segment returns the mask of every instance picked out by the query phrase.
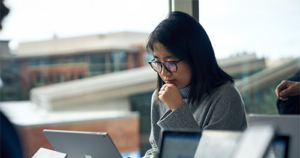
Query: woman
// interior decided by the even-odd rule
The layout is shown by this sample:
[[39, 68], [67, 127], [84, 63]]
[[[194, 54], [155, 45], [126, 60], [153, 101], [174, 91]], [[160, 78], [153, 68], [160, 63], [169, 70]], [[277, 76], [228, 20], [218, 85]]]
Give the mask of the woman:
[[157, 89], [153, 92], [151, 107], [151, 134], [149, 140], [153, 148], [146, 152], [145, 157], [149, 157], [153, 153], [158, 151], [158, 141], [162, 130], [179, 129], [187, 129], [203, 131], [207, 129], [220, 130], [237, 130], [241, 131], [247, 127], [246, 117], [244, 108], [244, 104], [240, 95], [234, 84], [233, 78], [226, 73], [218, 66], [211, 43], [205, 31], [199, 23], [187, 14], [180, 12], [173, 12], [169, 17], [161, 22], [150, 35], [146, 48], [148, 52], [153, 52], [154, 59], [148, 63], [158, 74]]

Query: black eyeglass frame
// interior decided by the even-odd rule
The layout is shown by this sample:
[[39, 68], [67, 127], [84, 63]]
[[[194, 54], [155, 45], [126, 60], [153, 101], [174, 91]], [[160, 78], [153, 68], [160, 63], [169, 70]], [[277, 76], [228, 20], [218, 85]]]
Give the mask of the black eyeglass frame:
[[[148, 61], [148, 63], [154, 71], [159, 73], [162, 72], [162, 67], [163, 65], [165, 69], [170, 72], [173, 73], [177, 72], [178, 68], [177, 66], [178, 62], [182, 61], [184, 59], [181, 59], [177, 61], [166, 61], [162, 63], [161, 64], [161, 71], [157, 71], [152, 65], [151, 63], [157, 63], [154, 61], [155, 59], [150, 60], [152, 61]], [[176, 70], [175, 71], [171, 71], [166, 67], [164, 63], [166, 63], [167, 62], [171, 62], [175, 64], [176, 68]]]

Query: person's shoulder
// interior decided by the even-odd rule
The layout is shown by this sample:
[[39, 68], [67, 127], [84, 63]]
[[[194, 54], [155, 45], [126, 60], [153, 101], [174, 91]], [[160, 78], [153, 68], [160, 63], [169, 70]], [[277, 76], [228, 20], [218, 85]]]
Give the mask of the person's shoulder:
[[152, 104], [155, 103], [157, 103], [157, 90], [154, 90], [153, 94], [152, 92], [152, 96], [151, 100]]
[[216, 91], [220, 93], [227, 92], [225, 93], [232, 92], [238, 92], [238, 91], [235, 85], [233, 84], [235, 83], [230, 82], [226, 82], [226, 83], [216, 88]]
[[[241, 95], [238, 90], [234, 84], [235, 83], [228, 82], [222, 85], [217, 88], [216, 87], [215, 95], [214, 93], [211, 97], [211, 99], [217, 102], [219, 106], [220, 105], [227, 105], [223, 107], [229, 108], [227, 107], [235, 108], [235, 109], [244, 105], [244, 102]], [[220, 106], [218, 107], [222, 107], [224, 106]]]
[[156, 96], [157, 90], [154, 90], [152, 94], [152, 98], [155, 98]]
[[241, 98], [241, 96], [237, 88], [234, 84], [235, 83], [229, 82], [226, 83], [214, 89], [213, 94], [215, 97], [219, 97], [223, 98], [232, 97], [230, 98], [234, 97]]

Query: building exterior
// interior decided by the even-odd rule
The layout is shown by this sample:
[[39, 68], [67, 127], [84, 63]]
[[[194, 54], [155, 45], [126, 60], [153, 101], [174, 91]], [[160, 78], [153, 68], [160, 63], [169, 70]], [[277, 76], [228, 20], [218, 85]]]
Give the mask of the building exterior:
[[10, 52], [8, 45], [9, 41], [4, 40], [0, 40], [0, 64], [1, 64], [0, 66], [2, 67], [6, 64], [5, 62], [9, 61], [9, 58], [10, 60], [13, 56]]
[[[60, 39], [55, 39], [44, 41], [21, 43], [16, 53], [17, 55], [8, 62], [6, 62], [5, 67], [1, 67], [1, 76], [4, 80], [4, 86], [1, 91], [3, 96], [0, 100], [6, 101], [11, 100], [24, 100], [29, 99], [28, 92], [31, 88], [79, 79], [119, 71], [145, 66], [144, 56], [145, 52], [144, 47], [148, 34], [144, 33], [128, 32], [120, 32], [118, 33], [114, 33], [102, 35], [97, 35]], [[2, 57], [8, 53], [1, 53]]]

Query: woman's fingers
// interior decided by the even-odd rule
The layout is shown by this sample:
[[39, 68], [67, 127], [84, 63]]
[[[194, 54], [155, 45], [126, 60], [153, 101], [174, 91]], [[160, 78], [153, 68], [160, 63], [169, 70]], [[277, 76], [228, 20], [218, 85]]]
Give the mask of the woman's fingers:
[[169, 107], [169, 109], [173, 111], [174, 110], [180, 105], [183, 103], [183, 100], [181, 95], [179, 91], [175, 85], [173, 84], [166, 84], [164, 85], [163, 85], [159, 92], [159, 96], [158, 94], [159, 99]]

